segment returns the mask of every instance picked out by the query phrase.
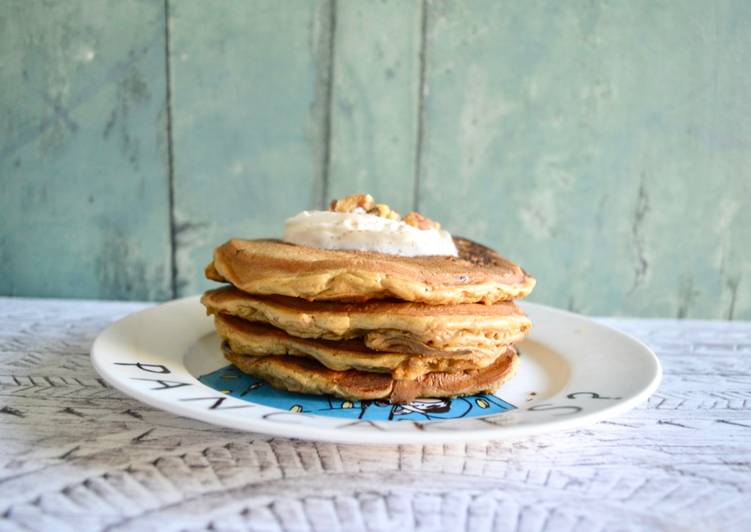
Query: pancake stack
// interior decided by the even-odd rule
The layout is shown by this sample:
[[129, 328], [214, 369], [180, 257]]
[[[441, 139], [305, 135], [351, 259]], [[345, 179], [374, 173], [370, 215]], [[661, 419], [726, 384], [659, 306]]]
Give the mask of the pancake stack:
[[202, 301], [214, 321], [226, 359], [244, 372], [264, 380], [276, 388], [298, 393], [329, 394], [348, 399], [389, 401], [397, 404], [423, 397], [450, 397], [492, 392], [514, 375], [519, 360], [513, 344], [523, 338], [532, 324], [511, 299], [527, 296], [534, 286], [534, 279], [520, 268], [488, 248], [468, 240], [454, 236], [459, 256], [408, 257], [361, 251], [336, 251], [300, 246], [273, 240], [231, 240], [217, 248], [205, 271], [207, 278], [229, 285], [204, 293]]

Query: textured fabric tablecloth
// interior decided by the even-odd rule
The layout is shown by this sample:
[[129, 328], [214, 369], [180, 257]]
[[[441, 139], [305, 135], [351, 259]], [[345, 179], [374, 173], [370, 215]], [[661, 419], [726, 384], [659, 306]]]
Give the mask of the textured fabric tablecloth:
[[308, 443], [237, 432], [178, 417], [144, 405], [105, 385], [89, 364], [89, 350], [95, 336], [111, 322], [147, 304], [0, 298], [0, 530], [321, 530], [503, 530], [538, 531], [662, 529], [667, 530], [751, 530], [751, 322], [608, 319], [600, 320], [644, 340], [657, 352], [665, 371], [662, 385], [647, 403], [620, 417], [579, 430], [529, 438], [475, 444], [365, 447]]

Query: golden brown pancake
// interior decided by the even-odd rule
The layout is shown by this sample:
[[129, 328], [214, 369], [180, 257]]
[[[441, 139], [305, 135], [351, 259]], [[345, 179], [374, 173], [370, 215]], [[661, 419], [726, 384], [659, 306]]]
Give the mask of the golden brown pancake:
[[208, 314], [224, 313], [253, 321], [260, 321], [281, 329], [293, 336], [329, 340], [340, 340], [363, 337], [366, 347], [379, 351], [398, 351], [408, 353], [427, 353], [434, 348], [442, 350], [469, 346], [480, 349], [497, 349], [522, 339], [531, 325], [530, 321], [518, 307], [511, 302], [503, 302], [492, 305], [470, 304], [435, 306], [386, 300], [376, 300], [358, 304], [349, 303], [315, 302], [282, 296], [258, 296], [245, 293], [233, 287], [226, 287], [205, 292], [201, 301], [206, 307]]
[[513, 349], [486, 368], [453, 373], [439, 372], [429, 373], [413, 380], [395, 380], [388, 374], [355, 370], [339, 371], [332, 370], [309, 358], [290, 356], [246, 356], [235, 354], [225, 343], [223, 347], [226, 358], [242, 371], [264, 380], [276, 388], [292, 392], [322, 395], [329, 394], [344, 398], [366, 400], [386, 399], [393, 403], [408, 402], [420, 397], [450, 397], [493, 392], [514, 375], [518, 365], [518, 358]]
[[414, 379], [430, 372], [452, 372], [483, 368], [489, 366], [500, 356], [505, 356], [508, 349], [494, 350], [476, 350], [444, 351], [434, 350], [430, 355], [421, 355], [374, 351], [365, 347], [361, 339], [334, 341], [305, 339], [289, 335], [280, 329], [258, 322], [254, 322], [218, 313], [215, 317], [215, 324], [218, 335], [227, 342], [231, 351], [238, 355], [260, 356], [275, 355], [306, 356], [314, 359], [329, 369], [340, 371], [352, 369], [372, 372], [389, 373], [395, 380]]
[[248, 293], [266, 295], [281, 295], [319, 301], [362, 301], [391, 298], [434, 305], [450, 305], [482, 302], [487, 304], [525, 297], [533, 289], [535, 282], [523, 269], [486, 247], [466, 239], [454, 237], [459, 253], [459, 257], [441, 256], [409, 257], [361, 251], [327, 250], [294, 245], [274, 240], [231, 240], [215, 249], [213, 260], [205, 269], [206, 276], [212, 280], [229, 283]]

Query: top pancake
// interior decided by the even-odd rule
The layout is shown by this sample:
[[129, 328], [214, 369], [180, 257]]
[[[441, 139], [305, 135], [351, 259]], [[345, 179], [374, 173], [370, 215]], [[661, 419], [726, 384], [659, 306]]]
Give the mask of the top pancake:
[[205, 269], [206, 278], [221, 282], [228, 282], [247, 293], [265, 295], [282, 295], [302, 298], [312, 301], [346, 301], [355, 302], [375, 299], [392, 298], [435, 305], [451, 305], [480, 302], [489, 304], [524, 297], [532, 291], [536, 281], [517, 265], [505, 259], [489, 248], [463, 238], [454, 237], [459, 253], [459, 257], [441, 256], [408, 257], [361, 251], [328, 250], [295, 245], [273, 240], [231, 240], [215, 249], [213, 260]]

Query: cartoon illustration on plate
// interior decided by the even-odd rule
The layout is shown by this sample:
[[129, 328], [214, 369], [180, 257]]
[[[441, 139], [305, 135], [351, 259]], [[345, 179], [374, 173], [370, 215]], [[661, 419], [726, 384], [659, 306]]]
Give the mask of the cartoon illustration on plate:
[[442, 420], [484, 416], [501, 413], [515, 408], [515, 406], [492, 394], [482, 394], [451, 399], [419, 399], [407, 404], [393, 405], [384, 401], [372, 401], [346, 400], [329, 396], [317, 396], [280, 391], [249, 375], [243, 373], [233, 366], [227, 366], [198, 378], [201, 383], [225, 394], [251, 402], [285, 410], [295, 413], [306, 413], [332, 417], [378, 421], [419, 421]]

